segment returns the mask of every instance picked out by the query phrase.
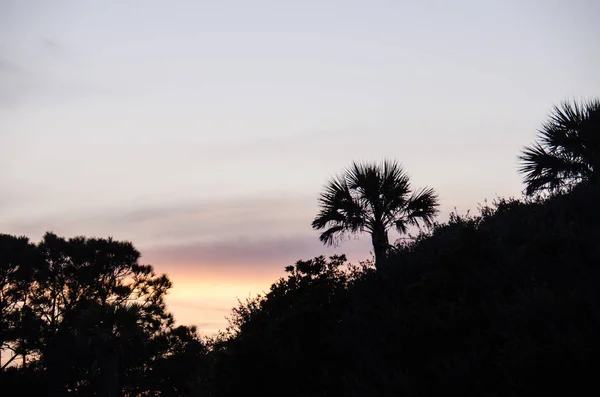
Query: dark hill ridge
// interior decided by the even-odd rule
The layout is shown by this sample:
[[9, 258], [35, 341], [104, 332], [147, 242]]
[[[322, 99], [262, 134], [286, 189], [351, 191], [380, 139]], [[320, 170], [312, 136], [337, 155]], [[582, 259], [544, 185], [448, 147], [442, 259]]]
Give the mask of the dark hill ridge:
[[599, 391], [595, 380], [600, 341], [600, 191], [597, 186], [579, 186], [570, 193], [536, 201], [501, 200], [495, 208], [484, 207], [478, 217], [453, 216], [447, 224], [439, 225], [428, 236], [420, 236], [415, 243], [394, 248], [388, 268], [356, 274], [342, 271], [341, 259], [304, 261], [289, 269], [289, 277], [274, 284], [267, 296], [236, 309], [233, 321], [239, 328], [238, 335], [214, 348], [212, 376], [206, 379], [206, 388], [220, 391], [215, 395], [237, 395], [245, 391], [265, 395], [335, 395], [358, 396], [393, 395], [421, 396], [454, 393], [483, 396], [528, 395], [569, 395]]

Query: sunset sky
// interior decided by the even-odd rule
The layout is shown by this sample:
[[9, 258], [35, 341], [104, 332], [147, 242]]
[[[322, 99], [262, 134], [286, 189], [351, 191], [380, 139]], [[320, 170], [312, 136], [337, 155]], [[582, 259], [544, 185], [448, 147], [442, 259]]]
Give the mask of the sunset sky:
[[325, 253], [344, 252], [355, 262], [370, 257], [368, 238], [344, 244], [335, 250], [323, 248], [310, 224], [317, 211], [317, 196], [326, 181], [354, 160], [398, 159], [418, 186], [435, 187], [441, 197], [441, 221], [455, 208], [462, 213], [498, 196], [520, 196], [522, 188], [515, 161], [522, 146], [530, 144], [552, 106], [565, 99], [600, 95], [600, 2], [592, 0], [418, 1], [349, 0], [291, 1], [236, 0], [210, 1], [54, 1], [0, 0], [0, 232], [40, 239], [46, 230], [63, 236], [86, 235], [131, 240], [142, 253], [144, 261], [169, 274], [175, 285], [167, 300], [179, 323], [196, 325], [206, 334], [225, 326], [224, 318], [236, 301], [267, 289], [290, 263]]

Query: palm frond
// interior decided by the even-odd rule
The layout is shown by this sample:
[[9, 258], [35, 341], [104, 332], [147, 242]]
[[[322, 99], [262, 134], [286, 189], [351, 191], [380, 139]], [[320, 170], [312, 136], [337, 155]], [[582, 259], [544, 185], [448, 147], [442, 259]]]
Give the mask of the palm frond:
[[555, 106], [547, 122], [543, 124], [539, 132], [539, 139], [542, 145], [551, 152], [567, 152], [573, 154], [580, 154], [582, 150], [582, 143], [579, 137], [579, 132], [586, 118], [586, 112], [582, 105], [576, 103], [564, 102], [559, 106]]
[[341, 240], [346, 232], [346, 228], [343, 226], [333, 226], [319, 235], [319, 240], [326, 245], [330, 246], [334, 245]]
[[530, 148], [526, 148], [523, 153], [519, 158], [521, 161], [520, 173], [524, 174], [524, 180], [527, 185], [526, 194], [531, 195], [538, 191], [543, 190], [558, 191], [579, 181], [583, 176], [587, 175], [590, 171], [585, 163], [578, 160], [565, 154], [551, 153], [546, 150], [539, 144], [535, 144]]
[[398, 163], [384, 163], [384, 170], [381, 190], [384, 212], [383, 216], [386, 226], [391, 227], [400, 213], [401, 213], [408, 203], [411, 190], [410, 181], [408, 176]]
[[405, 234], [408, 232], [407, 223], [406, 219], [403, 217], [396, 219], [393, 221], [393, 225], [397, 231], [401, 234]]
[[413, 193], [406, 207], [406, 219], [408, 223], [418, 226], [420, 221], [427, 227], [432, 227], [435, 217], [438, 212], [438, 196], [434, 189], [430, 188], [425, 188]]
[[526, 194], [531, 195], [543, 190], [554, 191], [559, 191], [583, 180], [597, 178], [600, 166], [600, 100], [597, 99], [585, 102], [564, 102], [559, 106], [555, 106], [549, 118], [538, 132], [538, 140], [532, 146], [524, 148], [519, 158], [519, 173], [523, 174], [526, 187]]
[[377, 165], [369, 163], [354, 163], [346, 170], [346, 177], [348, 182], [348, 186], [357, 193], [357, 199], [362, 200], [364, 203], [373, 204], [377, 203], [380, 193], [380, 173]]
[[399, 197], [404, 198], [404, 196], [408, 194], [410, 190], [410, 181], [408, 176], [399, 163], [395, 162], [389, 162], [385, 161], [383, 165], [383, 171], [381, 177], [381, 192], [384, 197], [389, 200], [393, 200]]
[[551, 190], [556, 190], [560, 188], [561, 182], [559, 175], [563, 165], [558, 157], [548, 152], [538, 142], [531, 147], [524, 149], [522, 155], [518, 157], [522, 163], [518, 171], [524, 175], [524, 180], [527, 186], [526, 193], [530, 195], [539, 190], [545, 187]]
[[355, 232], [359, 231], [364, 222], [363, 210], [359, 202], [356, 201], [351, 192], [344, 176], [338, 176], [330, 181], [323, 192], [318, 199], [321, 209], [319, 213], [312, 223], [312, 227], [317, 230], [334, 227], [340, 227], [351, 232]]

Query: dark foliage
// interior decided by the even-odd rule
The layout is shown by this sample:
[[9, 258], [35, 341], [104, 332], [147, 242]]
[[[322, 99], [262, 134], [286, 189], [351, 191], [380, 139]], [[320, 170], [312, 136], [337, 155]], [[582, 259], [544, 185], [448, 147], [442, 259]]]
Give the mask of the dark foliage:
[[[333, 243], [346, 235], [365, 231], [371, 233], [378, 271], [371, 262], [352, 267], [344, 256], [318, 257], [285, 268], [287, 276], [276, 281], [267, 293], [245, 301], [233, 310], [229, 329], [207, 342], [200, 339], [194, 327], [176, 326], [163, 300], [171, 284], [166, 275], [156, 275], [151, 266], [139, 264], [140, 253], [129, 243], [109, 239], [61, 238], [49, 232], [38, 245], [25, 238], [0, 234], [0, 390], [18, 391], [19, 396], [297, 396], [416, 396], [443, 395], [516, 396], [599, 394], [600, 388], [595, 379], [600, 353], [600, 266], [599, 101], [562, 105], [542, 128], [539, 142], [524, 151], [520, 159], [529, 197], [523, 200], [501, 199], [492, 206], [482, 206], [477, 216], [452, 214], [447, 224], [434, 223], [438, 197], [432, 189], [411, 190], [408, 177], [397, 163], [355, 165], [329, 184], [320, 198], [321, 211], [313, 223], [324, 243]], [[391, 227], [405, 234], [407, 226], [421, 223], [431, 227], [411, 241], [389, 246], [387, 232]], [[533, 195], [545, 191], [552, 193], [546, 197]]]
[[174, 327], [172, 316], [166, 311], [164, 297], [171, 284], [166, 275], [157, 276], [150, 266], [138, 264], [140, 253], [129, 242], [118, 242], [111, 239], [88, 239], [80, 237], [66, 240], [48, 232], [39, 244], [32, 244], [25, 238], [0, 235], [0, 340], [3, 350], [0, 380], [10, 390], [19, 390], [21, 396], [65, 396], [69, 395], [92, 396], [174, 396], [189, 395], [190, 386], [200, 377], [205, 366], [206, 348], [197, 335], [195, 328]]
[[394, 265], [377, 272], [366, 270], [353, 273], [344, 268], [344, 257], [335, 257], [328, 261], [321, 257], [286, 268], [289, 276], [276, 282], [266, 295], [242, 304], [234, 311], [231, 334], [223, 336], [213, 349], [211, 377], [198, 391], [214, 396], [261, 395], [317, 396], [342, 395], [348, 396], [399, 395], [412, 396], [447, 395], [509, 396], [597, 394], [600, 388], [595, 380], [595, 370], [600, 352], [600, 210], [600, 187], [580, 184], [572, 192], [545, 200], [500, 200], [493, 208], [483, 207], [479, 216], [453, 216], [447, 224], [437, 224], [429, 234], [419, 236], [414, 243], [399, 245], [389, 255]]
[[519, 171], [523, 174], [526, 185], [526, 192], [529, 196], [542, 191], [557, 192], [567, 191], [581, 181], [600, 181], [600, 99], [594, 99], [586, 102], [565, 102], [554, 108], [547, 122], [545, 122], [539, 132], [537, 141], [531, 146], [524, 149], [520, 158], [520, 167]]

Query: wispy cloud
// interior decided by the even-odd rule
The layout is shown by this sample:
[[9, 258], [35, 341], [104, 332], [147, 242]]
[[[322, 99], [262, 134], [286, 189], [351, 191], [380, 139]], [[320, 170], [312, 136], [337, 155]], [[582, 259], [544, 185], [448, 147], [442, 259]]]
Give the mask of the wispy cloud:
[[40, 39], [41, 47], [46, 50], [55, 53], [59, 53], [63, 52], [65, 49], [65, 45], [56, 40], [43, 35]]
[[25, 68], [14, 62], [7, 60], [9, 59], [0, 58], [0, 73], [13, 74], [23, 74], [27, 72]]
[[167, 202], [143, 207], [139, 204], [115, 207], [94, 207], [78, 211], [66, 211], [56, 212], [52, 215], [40, 216], [33, 214], [24, 214], [16, 217], [9, 213], [2, 214], [4, 219], [0, 223], [0, 227], [8, 233], [29, 235], [37, 240], [46, 231], [52, 231], [62, 235], [111, 236], [115, 238], [130, 240], [140, 246], [182, 244], [193, 242], [211, 242], [245, 236], [288, 235], [310, 229], [310, 220], [317, 202], [310, 197], [300, 196], [295, 197], [280, 195], [264, 196], [258, 195], [252, 197], [228, 199], [203, 199]]
[[12, 105], [16, 103], [22, 98], [26, 96], [34, 90], [37, 85], [36, 77], [34, 73], [33, 73], [19, 62], [5, 57], [6, 58], [0, 58], [0, 105]]
[[157, 246], [145, 248], [143, 252], [144, 258], [150, 262], [154, 262], [175, 267], [191, 267], [201, 270], [230, 272], [253, 268], [269, 268], [278, 270], [301, 259], [308, 259], [322, 254], [327, 255], [332, 255], [336, 253], [346, 253], [351, 259], [360, 260], [368, 258], [370, 247], [366, 239], [349, 241], [337, 247], [326, 247], [318, 239], [318, 234], [307, 233], [300, 235], [274, 236], [259, 238], [247, 237], [223, 240], [209, 243], [201, 242], [178, 245]]
[[[50, 103], [54, 105], [90, 97], [96, 97], [106, 94], [107, 90], [106, 85], [87, 80], [81, 72], [81, 60], [71, 48], [57, 39], [46, 36], [40, 36], [35, 42], [23, 42], [20, 47], [13, 46], [12, 50], [5, 51], [0, 59], [0, 105], [11, 107], [41, 103]], [[0, 50], [2, 50], [2, 43], [0, 39]]]
[[29, 236], [36, 241], [47, 230], [68, 237], [78, 235], [108, 237], [132, 241], [142, 253], [145, 262], [159, 265], [161, 271], [176, 267], [206, 271], [211, 273], [240, 271], [249, 267], [278, 270], [300, 259], [306, 259], [322, 254], [329, 255], [338, 252], [347, 253], [350, 258], [365, 259], [369, 254], [369, 245], [364, 240], [345, 243], [337, 249], [323, 246], [318, 239], [318, 234], [311, 229], [310, 222], [316, 208], [316, 201], [308, 197], [257, 196], [244, 199], [216, 200], [199, 200], [195, 202], [174, 202], [140, 208], [115, 208], [89, 213], [63, 213], [48, 217], [33, 219], [16, 219], [10, 222], [0, 222], [0, 229], [7, 233]]

